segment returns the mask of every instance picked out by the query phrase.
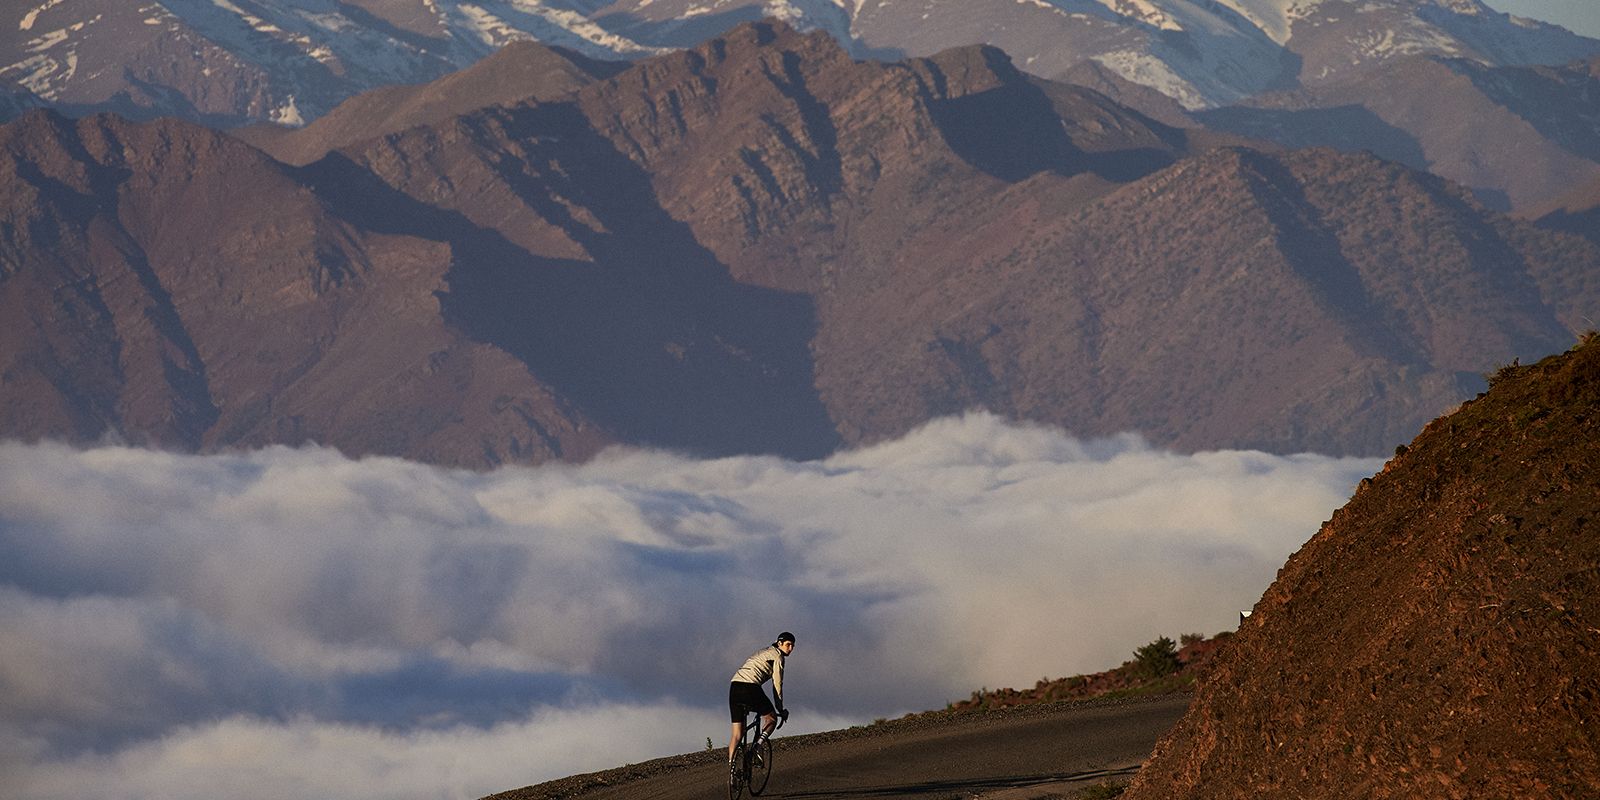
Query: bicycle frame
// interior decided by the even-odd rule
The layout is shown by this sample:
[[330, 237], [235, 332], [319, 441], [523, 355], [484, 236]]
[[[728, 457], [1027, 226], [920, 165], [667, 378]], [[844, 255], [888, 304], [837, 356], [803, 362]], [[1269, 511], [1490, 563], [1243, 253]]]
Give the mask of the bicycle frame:
[[[746, 787], [752, 796], [758, 796], [765, 790], [771, 767], [771, 748], [770, 734], [758, 772], [755, 758], [760, 740], [762, 717], [757, 711], [746, 708], [743, 732], [735, 754], [735, 773], [730, 779], [730, 799], [737, 800]], [[774, 734], [785, 722], [780, 715], [773, 729]]]

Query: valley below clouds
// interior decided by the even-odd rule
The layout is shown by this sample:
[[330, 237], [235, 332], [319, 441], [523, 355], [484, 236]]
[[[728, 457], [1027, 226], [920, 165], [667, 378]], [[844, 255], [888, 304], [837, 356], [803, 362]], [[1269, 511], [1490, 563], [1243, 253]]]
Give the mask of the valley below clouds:
[[758, 456], [705, 460], [661, 452], [617, 448], [586, 464], [457, 471], [388, 458], [353, 459], [316, 446], [200, 456], [118, 447], [0, 444], [0, 795], [8, 797], [473, 797], [574, 773], [726, 744], [725, 683], [743, 658], [787, 628], [799, 636], [786, 683], [796, 733], [846, 726], [962, 700], [974, 691], [1111, 668], [1154, 637], [1228, 630], [1258, 598], [1283, 563], [1382, 461], [1242, 452], [1167, 453], [1132, 435], [1094, 441], [976, 414], [934, 421], [903, 438], [805, 463]]

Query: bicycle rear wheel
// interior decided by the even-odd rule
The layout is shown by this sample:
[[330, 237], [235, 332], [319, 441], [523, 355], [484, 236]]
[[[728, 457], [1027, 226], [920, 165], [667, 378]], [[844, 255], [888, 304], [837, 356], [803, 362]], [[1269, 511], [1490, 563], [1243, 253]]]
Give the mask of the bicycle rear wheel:
[[769, 738], [758, 739], [756, 745], [752, 748], [750, 768], [748, 775], [749, 789], [752, 796], [760, 796], [765, 789], [771, 774], [773, 759], [773, 745]]

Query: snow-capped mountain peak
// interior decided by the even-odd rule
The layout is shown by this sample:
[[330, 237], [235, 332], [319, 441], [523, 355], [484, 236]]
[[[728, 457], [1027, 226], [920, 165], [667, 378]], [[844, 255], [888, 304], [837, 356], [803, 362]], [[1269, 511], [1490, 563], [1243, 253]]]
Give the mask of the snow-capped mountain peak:
[[1231, 103], [1264, 91], [1347, 79], [1392, 59], [1417, 54], [1454, 55], [1491, 65], [1556, 64], [1600, 52], [1600, 43], [1546, 24], [1510, 17], [1474, 0], [644, 0], [149, 0], [36, 0], [0, 11], [0, 85], [67, 108], [112, 108], [132, 114], [173, 114], [227, 124], [256, 120], [310, 121], [354, 93], [382, 85], [421, 83], [469, 65], [513, 40], [531, 39], [601, 58], [636, 58], [696, 43], [742, 22], [772, 16], [802, 30], [826, 29], [859, 57], [925, 55], [956, 46], [987, 42], [1004, 50], [1025, 70], [1056, 78], [1092, 62], [1128, 81], [1156, 88], [1194, 109]]

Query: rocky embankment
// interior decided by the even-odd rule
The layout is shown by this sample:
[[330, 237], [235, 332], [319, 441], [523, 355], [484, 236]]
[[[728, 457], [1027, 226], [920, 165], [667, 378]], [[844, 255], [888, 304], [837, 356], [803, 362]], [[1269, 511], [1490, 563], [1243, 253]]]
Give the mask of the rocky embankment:
[[1131, 800], [1239, 797], [1400, 797], [1418, 800], [1477, 797], [1574, 798], [1600, 795], [1600, 343], [1592, 333], [1570, 353], [1499, 370], [1486, 394], [1430, 424], [1287, 562], [1247, 623], [1219, 654], [1187, 715], [1164, 740], [1125, 796]]

